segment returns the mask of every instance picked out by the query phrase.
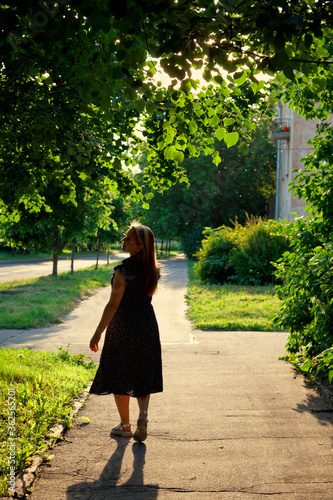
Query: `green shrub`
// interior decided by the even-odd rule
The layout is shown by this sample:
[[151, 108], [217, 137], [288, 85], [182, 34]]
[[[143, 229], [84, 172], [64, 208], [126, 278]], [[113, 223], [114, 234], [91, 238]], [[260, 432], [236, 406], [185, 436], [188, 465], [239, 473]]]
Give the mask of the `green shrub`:
[[201, 243], [201, 249], [194, 255], [198, 258], [198, 262], [195, 264], [194, 269], [195, 274], [203, 281], [209, 281], [212, 283], [223, 283], [231, 275], [231, 271], [227, 269], [227, 266], [230, 253], [234, 246], [231, 236], [231, 229], [225, 226], [223, 226], [215, 230], [208, 228], [206, 228], [203, 234], [207, 237]]
[[285, 234], [285, 222], [264, 221], [260, 218], [248, 217], [244, 227], [236, 221], [233, 229], [225, 226], [220, 227], [215, 230], [209, 229], [205, 231], [206, 238], [202, 243], [202, 247], [197, 253], [198, 262], [195, 268], [196, 275], [202, 280], [217, 283], [229, 282], [248, 285], [262, 285], [274, 282], [274, 267], [273, 262], [277, 261], [288, 248], [288, 240]]
[[290, 332], [287, 348], [291, 362], [294, 358], [301, 370], [310, 372], [314, 377], [318, 374], [327, 378], [331, 383], [333, 379], [333, 357], [332, 353], [333, 339], [333, 231], [333, 128], [330, 123], [322, 122], [317, 126], [317, 135], [310, 141], [313, 151], [302, 160], [305, 167], [293, 172], [294, 176], [289, 189], [293, 189], [294, 195], [308, 203], [306, 209], [313, 217], [296, 220], [289, 228], [290, 251], [285, 253], [277, 265], [276, 276], [281, 283], [277, 288], [278, 296], [284, 301], [275, 323]]
[[274, 273], [275, 269], [274, 264], [288, 248], [288, 240], [281, 230], [284, 224], [273, 221], [268, 221], [264, 222], [260, 220], [257, 223], [248, 225], [239, 229], [245, 235], [239, 245], [232, 250], [230, 256], [228, 265], [235, 270], [234, 276], [231, 276], [230, 281], [246, 284], [261, 285], [274, 282]]
[[289, 238], [292, 248], [290, 252], [286, 252], [276, 265], [276, 277], [282, 282], [277, 288], [277, 295], [284, 301], [281, 310], [275, 321], [277, 325], [281, 326], [290, 332], [287, 349], [291, 353], [300, 352], [309, 357], [314, 356], [331, 347], [333, 343], [333, 247], [331, 242], [327, 242], [321, 233], [320, 220], [310, 220], [298, 219], [290, 230]]
[[316, 379], [318, 377], [322, 379], [327, 379], [330, 384], [333, 382], [333, 345], [332, 348], [326, 350], [322, 352], [318, 355], [312, 358], [307, 358], [304, 354], [301, 356], [289, 355], [288, 359], [295, 367], [303, 372], [307, 373], [312, 379]]

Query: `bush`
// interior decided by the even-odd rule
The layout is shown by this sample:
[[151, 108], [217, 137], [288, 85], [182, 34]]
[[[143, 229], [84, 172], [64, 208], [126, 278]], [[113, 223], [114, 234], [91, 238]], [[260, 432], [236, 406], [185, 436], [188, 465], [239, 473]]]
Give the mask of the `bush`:
[[213, 230], [207, 227], [203, 233], [207, 237], [202, 242], [201, 249], [194, 255], [198, 258], [198, 262], [195, 264], [194, 269], [195, 274], [203, 281], [208, 281], [212, 283], [224, 283], [232, 274], [232, 270], [228, 268], [229, 257], [231, 250], [235, 248], [235, 245], [232, 239], [232, 229], [225, 226]]
[[310, 220], [298, 219], [290, 229], [289, 239], [292, 246], [290, 252], [286, 252], [276, 265], [276, 277], [282, 282], [277, 288], [277, 295], [284, 301], [281, 310], [275, 321], [277, 325], [281, 326], [290, 332], [287, 349], [291, 353], [300, 352], [309, 357], [315, 356], [332, 347], [333, 341], [333, 251], [332, 242], [327, 241], [321, 233], [321, 220]]
[[262, 285], [274, 282], [274, 264], [289, 247], [287, 238], [285, 234], [285, 223], [273, 221], [264, 221], [260, 218], [248, 217], [244, 227], [236, 221], [233, 229], [223, 226], [214, 230], [207, 228], [205, 232], [206, 238], [202, 243], [202, 247], [197, 253], [198, 262], [195, 268], [196, 275], [203, 281], [218, 283], [229, 282], [248, 285]]

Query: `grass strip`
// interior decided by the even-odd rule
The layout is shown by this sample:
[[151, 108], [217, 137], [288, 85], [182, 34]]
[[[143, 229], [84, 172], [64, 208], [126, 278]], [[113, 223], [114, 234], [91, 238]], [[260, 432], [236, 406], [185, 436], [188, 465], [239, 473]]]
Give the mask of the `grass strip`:
[[[47, 452], [46, 438], [51, 427], [57, 422], [61, 422], [70, 428], [71, 424], [72, 402], [94, 377], [96, 370], [96, 365], [83, 355], [72, 355], [60, 347], [56, 353], [46, 351], [40, 352], [27, 349], [19, 349], [1, 348], [0, 353], [0, 377], [1, 381], [0, 400], [0, 496], [8, 496], [10, 466], [14, 466], [16, 473], [26, 468], [29, 464], [29, 458], [39, 452], [45, 460]], [[9, 463], [13, 458], [13, 464]]]
[[272, 321], [272, 316], [278, 312], [280, 305], [280, 301], [277, 297], [273, 286], [245, 286], [225, 284], [221, 285], [212, 285], [198, 281], [193, 272], [193, 262], [189, 261], [189, 276], [190, 280], [187, 294], [188, 314], [189, 319], [193, 321], [195, 327], [202, 330], [253, 331], [273, 331], [277, 330]]
[[0, 329], [25, 329], [40, 328], [61, 322], [68, 313], [77, 305], [78, 301], [88, 297], [100, 287], [109, 285], [115, 263], [108, 265], [101, 265], [96, 271], [94, 266], [77, 271], [73, 274], [68, 273], [62, 273], [57, 276], [47, 276], [4, 283], [0, 283]]
[[23, 261], [33, 259], [43, 259], [47, 258], [51, 260], [51, 257], [49, 253], [41, 252], [25, 254], [15, 253], [13, 256], [10, 252], [6, 251], [0, 251], [0, 262], [5, 261]]
[[[0, 262], [13, 261], [24, 261], [34, 259], [47, 259], [52, 261], [52, 255], [48, 252], [42, 252], [38, 251], [37, 253], [33, 252], [26, 254], [15, 252], [14, 256], [8, 251], [0, 250]], [[79, 257], [90, 256], [97, 256], [97, 250], [86, 250], [86, 251], [75, 252], [75, 259]], [[65, 248], [60, 255], [59, 253], [59, 257], [64, 257], [68, 260], [72, 259], [71, 258], [71, 250]], [[110, 253], [115, 252], [121, 251], [121, 244], [113, 244], [109, 249]], [[106, 256], [106, 251], [104, 248], [100, 255]]]

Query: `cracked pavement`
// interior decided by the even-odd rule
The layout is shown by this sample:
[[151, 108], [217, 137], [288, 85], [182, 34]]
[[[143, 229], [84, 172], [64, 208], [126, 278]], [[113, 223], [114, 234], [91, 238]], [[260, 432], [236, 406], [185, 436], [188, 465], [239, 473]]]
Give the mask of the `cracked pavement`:
[[[287, 336], [286, 332], [219, 332], [194, 330], [185, 316], [185, 300], [187, 273], [185, 259], [176, 258], [164, 262], [164, 278], [153, 301], [160, 328], [163, 353], [164, 392], [151, 397], [147, 441], [137, 444], [133, 439], [110, 436], [110, 430], [119, 420], [113, 397], [90, 395], [78, 416], [89, 417], [90, 422], [77, 418], [77, 425], [65, 433], [64, 438], [52, 451], [53, 459], [39, 468], [30, 500], [71, 500], [138, 499], [195, 500], [271, 498], [306, 500], [332, 500], [333, 480], [333, 413], [322, 411], [327, 405], [314, 388], [307, 386], [302, 376], [293, 377], [292, 365], [278, 358], [284, 354]], [[25, 332], [5, 341], [2, 345], [24, 345], [36, 349], [52, 349], [70, 343], [70, 350], [90, 354], [88, 344], [110, 292], [102, 289], [70, 314], [64, 324], [41, 332]], [[131, 402], [131, 420], [134, 427], [138, 412], [136, 400]], [[97, 361], [101, 351], [91, 356]]]

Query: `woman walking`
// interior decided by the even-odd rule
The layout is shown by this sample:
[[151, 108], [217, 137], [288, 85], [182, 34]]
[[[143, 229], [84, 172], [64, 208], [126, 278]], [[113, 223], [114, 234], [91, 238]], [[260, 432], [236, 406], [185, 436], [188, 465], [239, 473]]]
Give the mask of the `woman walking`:
[[111, 280], [112, 290], [110, 299], [105, 308], [98, 326], [90, 342], [90, 349], [96, 353], [102, 332], [107, 328], [99, 366], [90, 391], [95, 394], [108, 394], [113, 393], [120, 417], [120, 424], [112, 428], [111, 433], [115, 435], [133, 437], [129, 417], [129, 405], [130, 397], [137, 398], [140, 412], [134, 437], [136, 441], [144, 441], [147, 436], [147, 419], [150, 394], [163, 391], [161, 352], [158, 326], [153, 308], [151, 303], [153, 294], [157, 291], [157, 284], [160, 273], [156, 259], [154, 234], [149, 228], [137, 223], [133, 223], [123, 240], [122, 250], [129, 253], [130, 257], [117, 266]]

